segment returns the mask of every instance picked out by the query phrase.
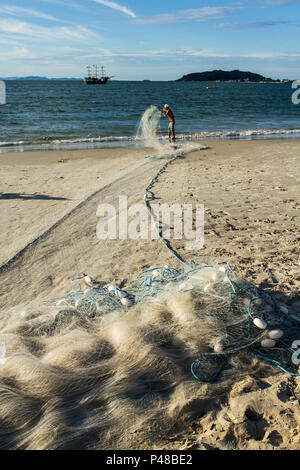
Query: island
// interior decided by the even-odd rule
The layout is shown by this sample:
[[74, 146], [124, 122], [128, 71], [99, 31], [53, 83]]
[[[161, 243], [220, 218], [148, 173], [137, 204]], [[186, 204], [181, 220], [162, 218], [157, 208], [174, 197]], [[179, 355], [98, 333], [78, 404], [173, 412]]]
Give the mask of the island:
[[181, 78], [175, 81], [183, 81], [188, 82], [192, 81], [205, 82], [211, 81], [216, 82], [273, 82], [271, 83], [285, 82], [289, 80], [274, 80], [255, 73], [236, 70], [231, 71], [215, 70], [214, 71], [210, 71], [198, 73], [192, 73], [185, 75]]

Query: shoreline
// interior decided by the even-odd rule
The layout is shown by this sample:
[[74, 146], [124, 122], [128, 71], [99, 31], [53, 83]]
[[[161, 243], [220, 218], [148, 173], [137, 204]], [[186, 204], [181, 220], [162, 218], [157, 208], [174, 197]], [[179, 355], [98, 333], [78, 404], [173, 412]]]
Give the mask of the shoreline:
[[[107, 137], [83, 138], [54, 140], [47, 143], [18, 141], [14, 142], [0, 142], [0, 155], [8, 153], [21, 153], [47, 151], [72, 151], [122, 149], [140, 149], [144, 148], [144, 141], [134, 136], [109, 136]], [[256, 129], [240, 130], [206, 131], [201, 133], [183, 134], [177, 133], [177, 142], [182, 144], [186, 142], [201, 142], [206, 140], [213, 141], [232, 141], [279, 140], [296, 140], [300, 139], [300, 129]], [[158, 137], [160, 143], [169, 141], [167, 135]]]

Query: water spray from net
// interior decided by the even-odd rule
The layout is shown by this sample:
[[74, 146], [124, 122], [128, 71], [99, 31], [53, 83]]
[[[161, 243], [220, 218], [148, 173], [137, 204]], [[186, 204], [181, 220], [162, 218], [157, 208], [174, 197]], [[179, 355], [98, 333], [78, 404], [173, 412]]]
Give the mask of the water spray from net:
[[159, 127], [159, 123], [161, 115], [156, 106], [151, 105], [144, 113], [140, 121], [136, 137], [138, 140], [142, 140], [145, 144], [145, 146], [152, 147], [158, 150], [161, 150], [162, 145], [159, 141], [158, 133]]
[[205, 145], [189, 141], [181, 141], [180, 144], [169, 143], [167, 140], [167, 135], [163, 136], [159, 134], [161, 113], [158, 109], [157, 106], [151, 105], [143, 114], [140, 120], [135, 140], [143, 142], [146, 147], [154, 148], [158, 153], [150, 156], [154, 158], [158, 157], [159, 158], [176, 158], [186, 153], [207, 148]]

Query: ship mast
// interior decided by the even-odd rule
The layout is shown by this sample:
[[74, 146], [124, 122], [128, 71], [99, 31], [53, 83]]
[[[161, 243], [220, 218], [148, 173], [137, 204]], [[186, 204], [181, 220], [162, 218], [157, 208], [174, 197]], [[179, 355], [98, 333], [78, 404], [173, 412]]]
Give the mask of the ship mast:
[[[89, 84], [106, 84], [108, 80], [113, 77], [111, 77], [105, 76], [105, 70], [104, 66], [98, 66], [94, 64], [94, 65], [90, 66], [86, 66], [87, 70], [87, 75], [84, 79], [84, 83]], [[101, 77], [99, 71], [99, 70], [101, 67]]]
[[85, 67], [87, 68], [87, 77], [90, 78], [91, 76], [91, 67], [89, 66]]

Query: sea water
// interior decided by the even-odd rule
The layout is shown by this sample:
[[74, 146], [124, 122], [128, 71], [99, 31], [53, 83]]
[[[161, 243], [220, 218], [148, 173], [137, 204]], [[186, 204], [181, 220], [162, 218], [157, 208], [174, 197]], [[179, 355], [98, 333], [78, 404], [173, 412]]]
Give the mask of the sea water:
[[[17, 150], [78, 148], [127, 147], [143, 146], [145, 141], [136, 140], [137, 130], [142, 114], [153, 105], [163, 106], [167, 102], [174, 113], [176, 121], [176, 136], [178, 141], [217, 139], [227, 139], [296, 138], [300, 137], [300, 106], [292, 103], [293, 90], [290, 83], [218, 83], [215, 89], [206, 89], [207, 83], [195, 82], [154, 82], [110, 81], [106, 85], [92, 86], [85, 85], [82, 81], [21, 81], [7, 80], [6, 85], [6, 104], [0, 106], [0, 151]], [[162, 117], [158, 131], [158, 137], [163, 141], [167, 139], [168, 120]]]

